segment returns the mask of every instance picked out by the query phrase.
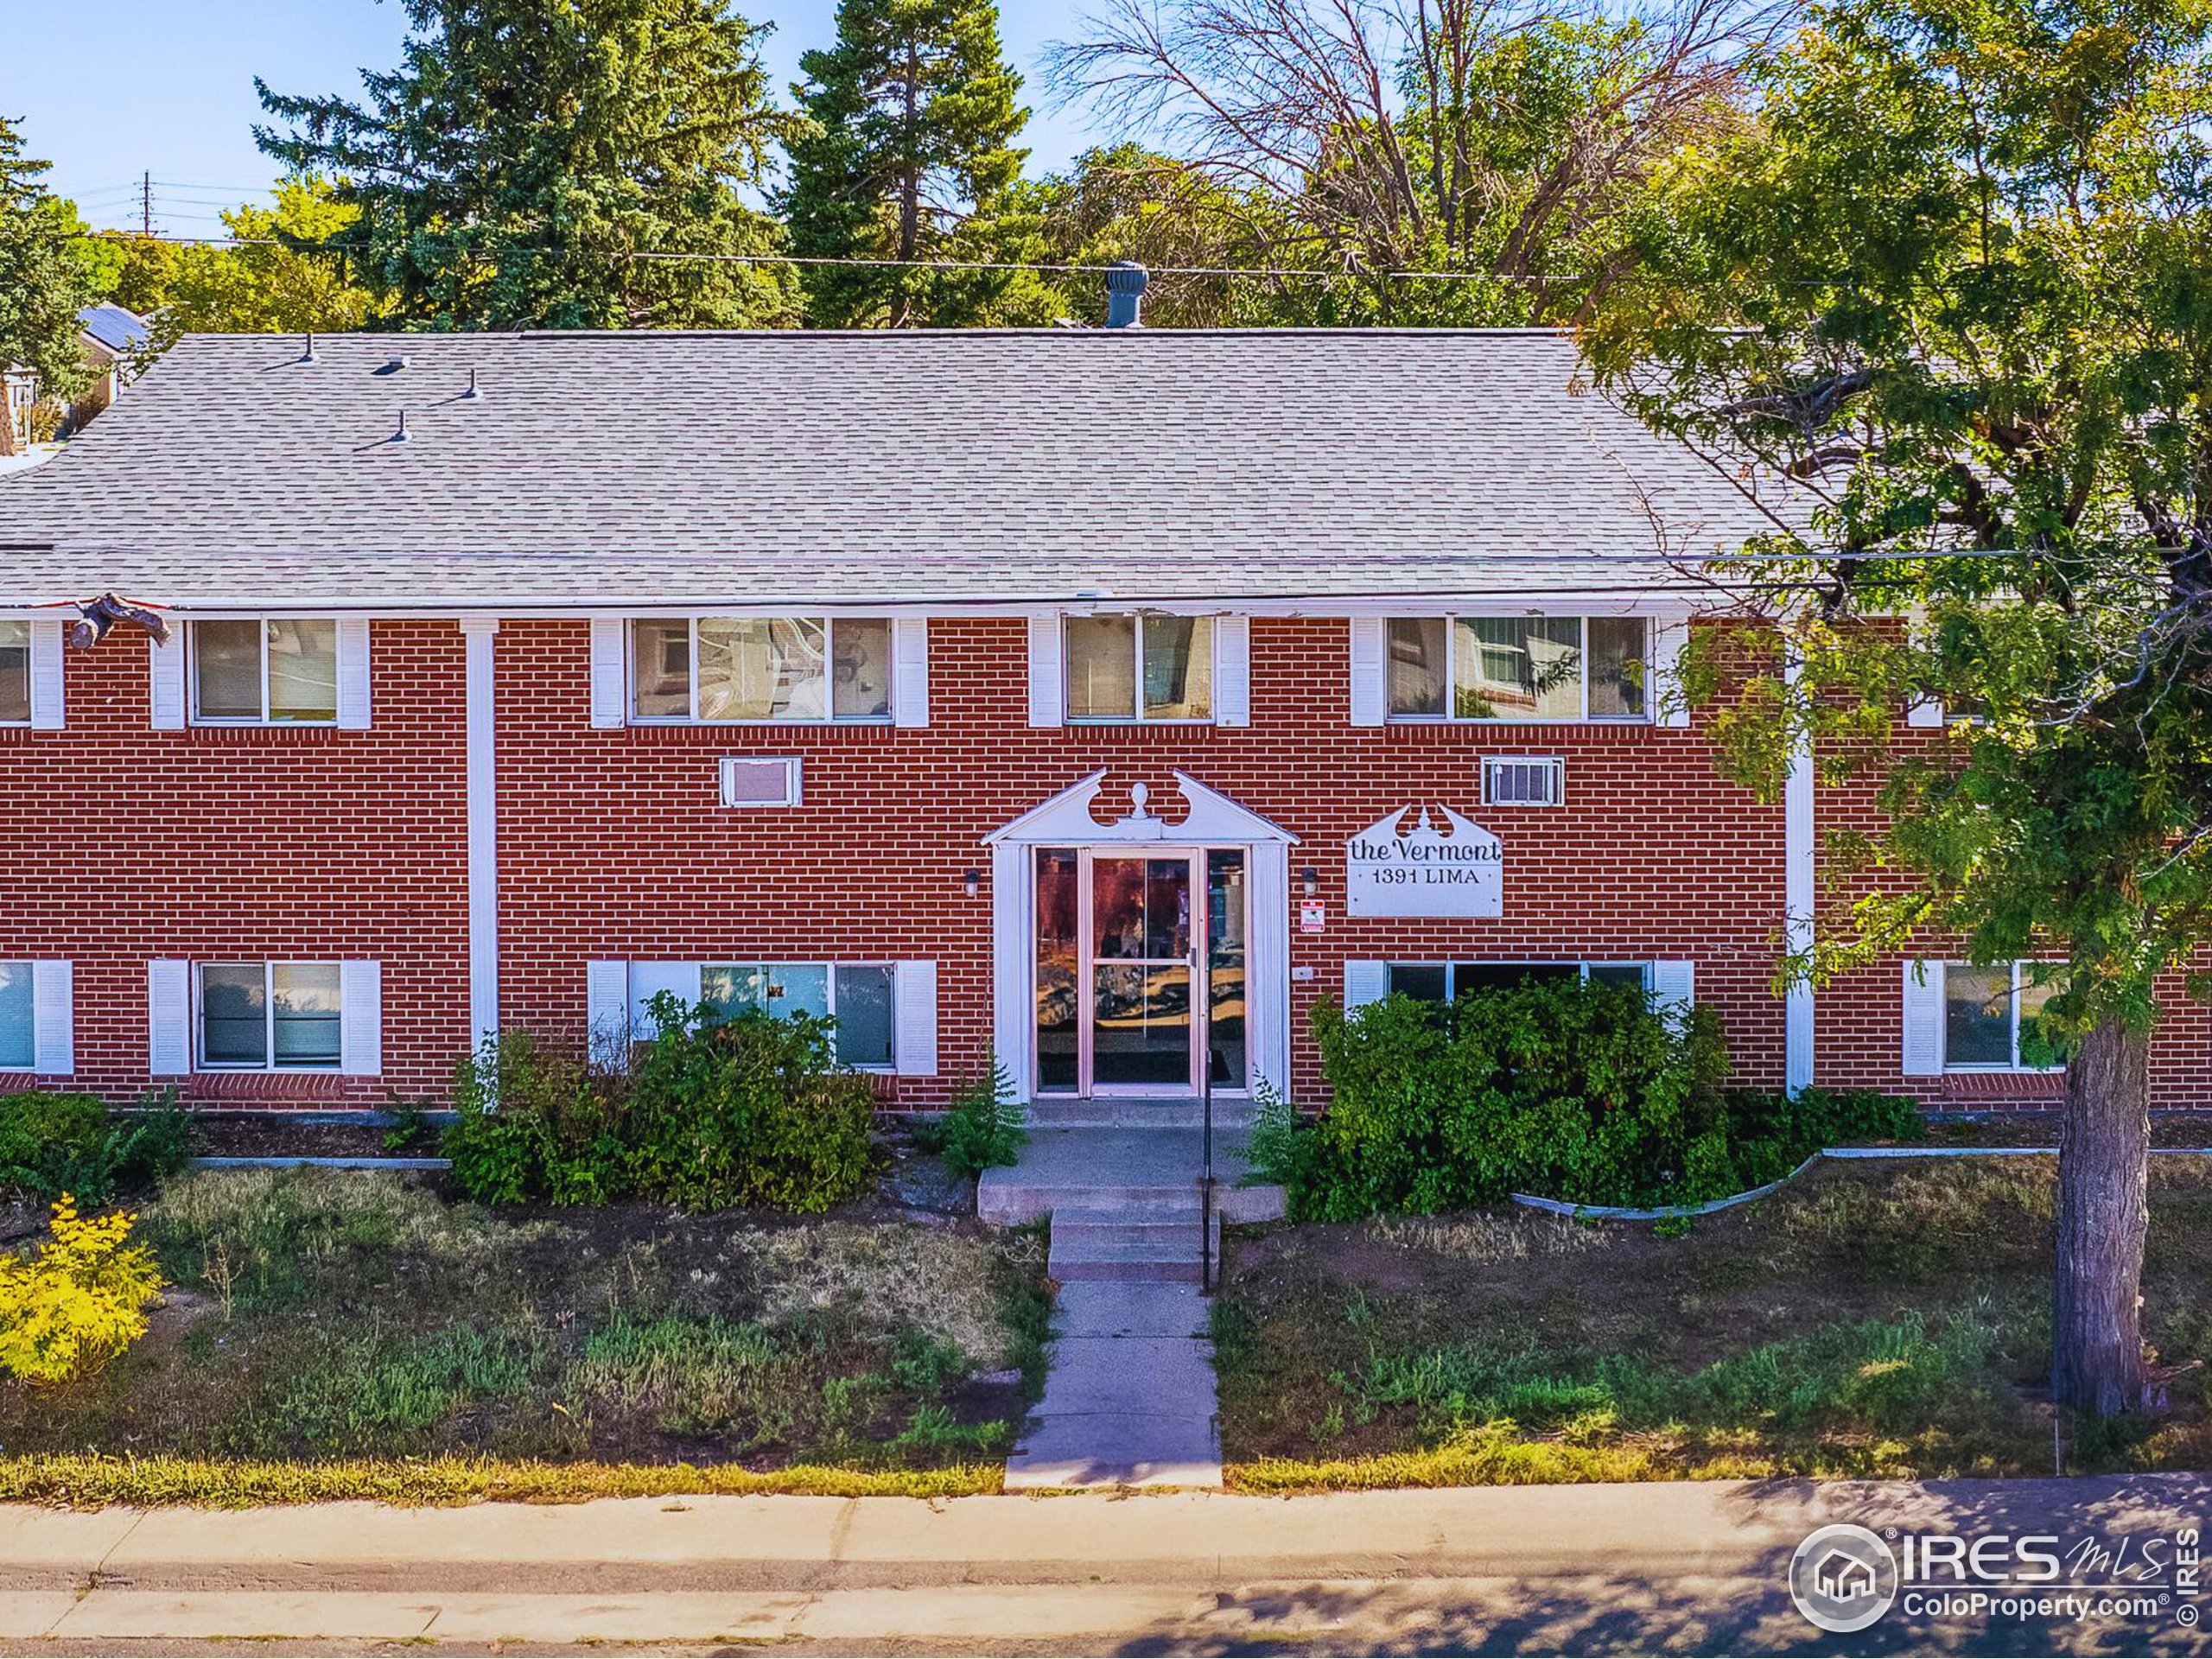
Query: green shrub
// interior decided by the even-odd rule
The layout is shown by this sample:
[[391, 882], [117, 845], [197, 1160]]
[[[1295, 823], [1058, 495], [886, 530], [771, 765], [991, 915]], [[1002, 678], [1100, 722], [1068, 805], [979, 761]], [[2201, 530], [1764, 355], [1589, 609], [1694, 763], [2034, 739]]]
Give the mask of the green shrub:
[[1029, 1138], [1010, 1075], [995, 1053], [988, 1058], [985, 1070], [963, 1081], [955, 1091], [948, 1111], [938, 1122], [927, 1126], [920, 1136], [925, 1147], [939, 1154], [953, 1174], [972, 1178], [988, 1168], [1013, 1166]]
[[1299, 1187], [1306, 1182], [1314, 1137], [1308, 1134], [1294, 1109], [1266, 1077], [1256, 1078], [1252, 1090], [1254, 1113], [1246, 1147], [1249, 1181], [1282, 1185], [1287, 1189]]
[[1282, 1109], [1262, 1113], [1254, 1139], [1255, 1167], [1287, 1185], [1294, 1215], [1346, 1221], [1387, 1212], [1436, 1213], [1525, 1192], [1599, 1206], [1699, 1203], [1778, 1179], [1821, 1146], [1859, 1138], [1916, 1138], [1921, 1124], [1913, 1103], [1869, 1093], [1732, 1094], [1725, 1090], [1728, 1053], [1716, 1014], [1700, 1007], [1683, 1017], [1657, 1011], [1635, 987], [1567, 980], [1488, 988], [1446, 1007], [1394, 995], [1346, 1016], [1332, 1001], [1316, 1006], [1313, 1022], [1332, 1100], [1324, 1118], [1304, 1124]]
[[1716, 1015], [1700, 1007], [1683, 1018], [1656, 1011], [1636, 987], [1572, 980], [1492, 988], [1442, 1007], [1395, 995], [1347, 1017], [1333, 1001], [1317, 1005], [1313, 1021], [1332, 1099], [1328, 1113], [1299, 1134], [1309, 1141], [1292, 1162], [1289, 1202], [1300, 1216], [1348, 1221], [1391, 1211], [1434, 1214], [1526, 1191], [1591, 1204], [1664, 1200], [1707, 1186], [1732, 1191], [1723, 1086], [1728, 1058]]
[[597, 1204], [631, 1199], [666, 1202], [695, 1210], [756, 1205], [817, 1214], [859, 1192], [872, 1172], [873, 1091], [867, 1077], [836, 1064], [830, 1020], [810, 1015], [778, 1016], [751, 1009], [717, 1021], [665, 995], [650, 1006], [658, 1034], [620, 1071], [591, 1067], [581, 1054], [542, 1043], [525, 1032], [503, 1033], [460, 1065], [455, 1090], [456, 1118], [445, 1136], [455, 1184], [467, 1197], [490, 1203]]
[[123, 1189], [147, 1186], [185, 1166], [190, 1154], [189, 1114], [177, 1103], [174, 1089], [147, 1096], [135, 1114], [114, 1114], [98, 1096], [35, 1090], [0, 1096], [0, 1194], [13, 1191], [49, 1204], [67, 1192], [85, 1205], [96, 1207], [108, 1203]]

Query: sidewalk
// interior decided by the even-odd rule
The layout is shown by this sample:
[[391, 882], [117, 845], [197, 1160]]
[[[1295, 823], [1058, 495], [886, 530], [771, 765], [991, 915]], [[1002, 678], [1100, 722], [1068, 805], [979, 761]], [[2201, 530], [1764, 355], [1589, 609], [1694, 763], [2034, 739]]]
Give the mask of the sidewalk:
[[[609, 1640], [672, 1645], [734, 1640], [845, 1646], [1095, 1649], [1108, 1643], [1341, 1649], [1501, 1646], [1580, 1651], [1766, 1650], [1817, 1645], [1783, 1592], [1782, 1569], [1805, 1532], [1832, 1518], [1925, 1530], [2125, 1534], [2202, 1522], [2212, 1481], [2179, 1476], [2007, 1484], [1694, 1484], [1376, 1492], [1283, 1500], [1198, 1493], [949, 1500], [725, 1498], [404, 1510], [350, 1504], [241, 1511], [66, 1512], [0, 1508], [0, 1646], [61, 1654], [143, 1640], [403, 1641], [534, 1648]], [[2018, 1647], [2019, 1626], [1921, 1628], [1893, 1612], [1878, 1646]], [[2124, 1626], [2106, 1633], [2127, 1651], [2199, 1651], [2194, 1631]]]

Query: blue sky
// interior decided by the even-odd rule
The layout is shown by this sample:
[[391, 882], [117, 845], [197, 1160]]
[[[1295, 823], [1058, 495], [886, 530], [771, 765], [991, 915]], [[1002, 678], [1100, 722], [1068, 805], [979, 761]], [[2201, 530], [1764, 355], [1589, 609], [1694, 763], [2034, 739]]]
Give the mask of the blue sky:
[[[138, 223], [137, 180], [152, 171], [158, 227], [174, 235], [219, 235], [219, 207], [267, 188], [274, 166], [256, 149], [249, 129], [261, 113], [251, 86], [256, 73], [283, 91], [358, 91], [357, 68], [396, 64], [405, 16], [394, 0], [102, 0], [97, 6], [41, 0], [0, 0], [0, 113], [22, 121], [29, 152], [54, 164], [48, 182], [75, 199], [95, 226]], [[1027, 77], [1033, 166], [1058, 167], [1088, 143], [1080, 111], [1050, 114], [1034, 70], [1040, 47], [1070, 30], [1072, 7], [1052, 0], [1001, 0], [1007, 53]], [[795, 78], [798, 54], [830, 37], [835, 0], [740, 0], [744, 15], [777, 26], [766, 48], [779, 92]]]

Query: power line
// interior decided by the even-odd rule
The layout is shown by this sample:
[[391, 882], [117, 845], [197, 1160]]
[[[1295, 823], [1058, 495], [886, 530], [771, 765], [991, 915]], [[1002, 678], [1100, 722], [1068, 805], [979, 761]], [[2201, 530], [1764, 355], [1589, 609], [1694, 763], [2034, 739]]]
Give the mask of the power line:
[[[598, 257], [612, 262], [795, 266], [999, 273], [1027, 272], [1059, 275], [1104, 275], [1124, 267], [1116, 264], [874, 258], [765, 253], [752, 254], [639, 251], [594, 255], [582, 249], [516, 248], [513, 252], [531, 257], [575, 260]], [[1374, 271], [1273, 266], [1147, 265], [1153, 276], [1256, 277], [1335, 282], [1374, 279], [1395, 281], [1573, 285], [1587, 283], [1630, 280], [1632, 274], [1550, 274], [1397, 269]], [[302, 252], [364, 253], [372, 251], [370, 243], [330, 241], [300, 245], [283, 238], [156, 235], [141, 239], [187, 246], [221, 248], [276, 246]], [[1667, 278], [1669, 286], [1730, 286], [1720, 283], [1692, 283]], [[170, 217], [207, 221], [220, 216], [177, 213]], [[1808, 287], [1847, 285], [1801, 279]], [[474, 256], [481, 260], [493, 256], [480, 251]], [[77, 232], [79, 236], [115, 232]]]

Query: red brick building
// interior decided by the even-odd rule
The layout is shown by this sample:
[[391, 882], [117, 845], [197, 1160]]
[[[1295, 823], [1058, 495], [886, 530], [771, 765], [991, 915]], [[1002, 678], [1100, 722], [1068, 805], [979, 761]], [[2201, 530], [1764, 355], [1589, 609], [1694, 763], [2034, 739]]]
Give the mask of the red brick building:
[[[887, 1102], [929, 1108], [995, 1050], [1026, 1096], [1165, 1097], [1267, 1080], [1306, 1103], [1319, 1096], [1306, 1016], [1319, 996], [1444, 995], [1502, 974], [1597, 973], [1719, 1009], [1743, 1081], [1909, 1089], [1934, 1103], [2033, 1103], [2056, 1078], [2020, 1067], [2012, 981], [1892, 964], [1815, 995], [1773, 989], [1782, 939], [1813, 902], [1822, 815], [1861, 810], [1798, 772], [1783, 803], [1764, 805], [1719, 777], [1705, 730], [1672, 693], [1672, 664], [1714, 589], [1680, 562], [1734, 548], [1759, 526], [1756, 480], [1721, 479], [1578, 386], [1572, 342], [1544, 333], [1109, 331], [189, 339], [54, 462], [0, 484], [0, 1086], [72, 1085], [122, 1098], [171, 1083], [192, 1103], [329, 1108], [438, 1097], [475, 1038], [503, 1026], [618, 1044], [654, 993], [834, 1013], [846, 1058], [882, 1072]], [[2160, 1103], [2183, 1103], [2212, 1075], [2212, 1027], [2191, 1004], [2160, 1033]], [[156, 612], [168, 642], [126, 620], [87, 646], [64, 642], [83, 605], [111, 592]]]

